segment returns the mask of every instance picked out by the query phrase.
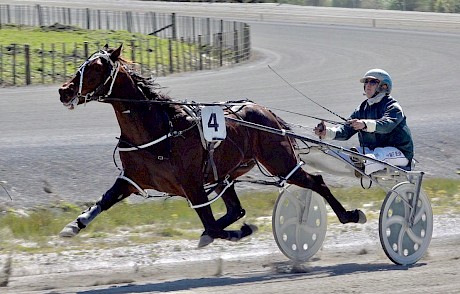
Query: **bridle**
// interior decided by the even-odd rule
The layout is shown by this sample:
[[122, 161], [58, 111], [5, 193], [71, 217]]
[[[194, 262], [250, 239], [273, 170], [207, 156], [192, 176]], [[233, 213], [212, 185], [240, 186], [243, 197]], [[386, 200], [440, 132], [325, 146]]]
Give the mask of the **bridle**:
[[[112, 92], [113, 87], [118, 73], [120, 69], [121, 65], [119, 61], [114, 61], [110, 58], [110, 54], [106, 51], [102, 50], [95, 53], [86, 60], [78, 69], [77, 73], [80, 73], [80, 77], [79, 86], [76, 99], [78, 101], [82, 96], [85, 100], [85, 104], [89, 101], [102, 99], [108, 97]], [[104, 59], [109, 65], [109, 69], [110, 73], [103, 83], [98, 86], [93, 91], [86, 94], [87, 95], [82, 95], [83, 82], [84, 72], [87, 65], [99, 58]], [[108, 91], [106, 94], [95, 96], [110, 80], [112, 80]]]

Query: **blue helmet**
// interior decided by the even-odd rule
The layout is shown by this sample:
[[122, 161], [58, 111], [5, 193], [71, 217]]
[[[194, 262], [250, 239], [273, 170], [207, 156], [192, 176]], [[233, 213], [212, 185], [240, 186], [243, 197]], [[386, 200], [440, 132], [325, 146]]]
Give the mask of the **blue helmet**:
[[364, 75], [360, 80], [361, 83], [364, 83], [366, 79], [376, 79], [380, 81], [379, 85], [376, 91], [381, 93], [385, 93], [390, 94], [392, 89], [392, 80], [390, 75], [385, 71], [381, 69], [372, 69], [368, 71], [364, 74]]

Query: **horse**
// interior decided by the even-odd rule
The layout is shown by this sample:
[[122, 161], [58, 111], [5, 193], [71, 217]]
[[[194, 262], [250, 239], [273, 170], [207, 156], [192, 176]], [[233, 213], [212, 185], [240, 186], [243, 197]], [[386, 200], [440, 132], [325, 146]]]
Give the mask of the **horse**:
[[[240, 103], [233, 107], [225, 106], [225, 116], [233, 120], [225, 120], [226, 136], [215, 148], [207, 148], [203, 141], [202, 130], [188, 108], [160, 91], [159, 86], [152, 77], [143, 77], [130, 67], [130, 62], [121, 57], [122, 45], [115, 49], [107, 46], [90, 56], [79, 68], [73, 77], [59, 88], [60, 101], [67, 109], [74, 109], [78, 105], [94, 101], [112, 104], [121, 132], [117, 146], [122, 171], [111, 188], [107, 190], [95, 204], [83, 211], [78, 217], [63, 228], [59, 235], [63, 237], [74, 237], [94, 220], [96, 216], [132, 194], [142, 194], [148, 189], [184, 197], [195, 210], [202, 223], [204, 230], [199, 240], [198, 247], [206, 246], [218, 238], [233, 241], [237, 241], [256, 232], [257, 226], [245, 224], [238, 230], [224, 230], [229, 226], [244, 216], [245, 212], [236, 194], [234, 180], [248, 172], [256, 165], [261, 165], [271, 174], [278, 177], [286, 183], [313, 190], [323, 197], [331, 207], [341, 223], [363, 223], [367, 220], [362, 210], [347, 211], [331, 192], [320, 175], [309, 174], [300, 167], [300, 160], [296, 152], [296, 141], [288, 136], [282, 136], [239, 124], [239, 120], [276, 129], [288, 129], [287, 123], [267, 108], [252, 102]], [[226, 214], [216, 220], [208, 201], [209, 191], [205, 190], [205, 185], [214, 185], [213, 191], [220, 194], [226, 206]]]

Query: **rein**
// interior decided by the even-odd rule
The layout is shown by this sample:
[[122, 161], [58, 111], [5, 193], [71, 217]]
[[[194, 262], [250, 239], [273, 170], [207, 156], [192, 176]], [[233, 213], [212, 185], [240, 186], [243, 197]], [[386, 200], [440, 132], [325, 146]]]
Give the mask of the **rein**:
[[[143, 103], [146, 104], [175, 105], [188, 106], [222, 106], [226, 107], [239, 106], [244, 106], [248, 105], [247, 102], [221, 102], [207, 103], [191, 102], [175, 100], [169, 100], [165, 101], [159, 100], [132, 100], [123, 98], [109, 97], [100, 96], [93, 100], [104, 103], [117, 102]], [[336, 125], [345, 125], [348, 123], [344, 122], [331, 120], [309, 115], [287, 110], [274, 107], [265, 107], [268, 109], [289, 113], [297, 115], [311, 118], [324, 121]]]
[[123, 98], [100, 96], [95, 100], [99, 102], [107, 103], [114, 102], [121, 102], [151, 104], [171, 105], [192, 106], [223, 106], [227, 107], [238, 106], [243, 106], [248, 105], [249, 100], [242, 102], [213, 102], [209, 103], [189, 102], [187, 100], [183, 101], [177, 100], [134, 100]]
[[[78, 89], [77, 98], [82, 97], [83, 79], [85, 67], [90, 63], [98, 58], [102, 58], [107, 61], [111, 68], [110, 73], [104, 83], [100, 85], [93, 91], [84, 95], [85, 100], [85, 104], [90, 101], [96, 101], [104, 103], [117, 102], [139, 103], [148, 104], [172, 105], [193, 106], [222, 106], [227, 107], [248, 105], [246, 102], [224, 102], [202, 103], [172, 100], [137, 100], [115, 97], [109, 97], [112, 92], [114, 84], [121, 66], [120, 62], [111, 60], [109, 53], [103, 50], [95, 53], [86, 61], [82, 64], [78, 70], [80, 74], [79, 91]], [[272, 68], [268, 66], [274, 73], [295, 90], [308, 99], [346, 122], [346, 119], [328, 109], [314, 101], [301, 92], [281, 76]], [[281, 109], [272, 107], [271, 109], [285, 112], [316, 119], [335, 124], [345, 125], [346, 123], [326, 119]], [[99, 92], [110, 80], [112, 80], [110, 87], [107, 93], [103, 95], [95, 96], [95, 93]]]
[[339, 118], [344, 121], [347, 122], [347, 119], [332, 111], [315, 101], [303, 93], [295, 87], [277, 72], [269, 65], [268, 64], [268, 68], [275, 74], [283, 81], [289, 86], [293, 89], [298, 93], [307, 99], [315, 104], [320, 107]]

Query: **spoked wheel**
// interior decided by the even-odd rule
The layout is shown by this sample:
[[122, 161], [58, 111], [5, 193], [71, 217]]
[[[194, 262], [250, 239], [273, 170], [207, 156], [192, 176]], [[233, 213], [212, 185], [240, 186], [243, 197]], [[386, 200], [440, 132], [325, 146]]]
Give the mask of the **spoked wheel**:
[[429, 200], [421, 189], [418, 201], [415, 208], [415, 212], [412, 225], [410, 221], [411, 209], [411, 205], [412, 201], [415, 196], [415, 185], [408, 182], [404, 182], [395, 186], [387, 195], [382, 205], [379, 221], [379, 234], [382, 247], [389, 259], [396, 264], [405, 265], [410, 265], [415, 263], [422, 258], [429, 246], [431, 240], [433, 227], [433, 218], [432, 209]]
[[279, 248], [284, 255], [290, 259], [296, 261], [306, 261], [315, 254], [320, 249], [325, 238], [327, 227], [327, 213], [325, 204], [323, 198], [312, 190], [306, 189], [291, 185], [286, 188], [278, 197], [274, 207], [272, 218], [272, 228], [275, 240]]

